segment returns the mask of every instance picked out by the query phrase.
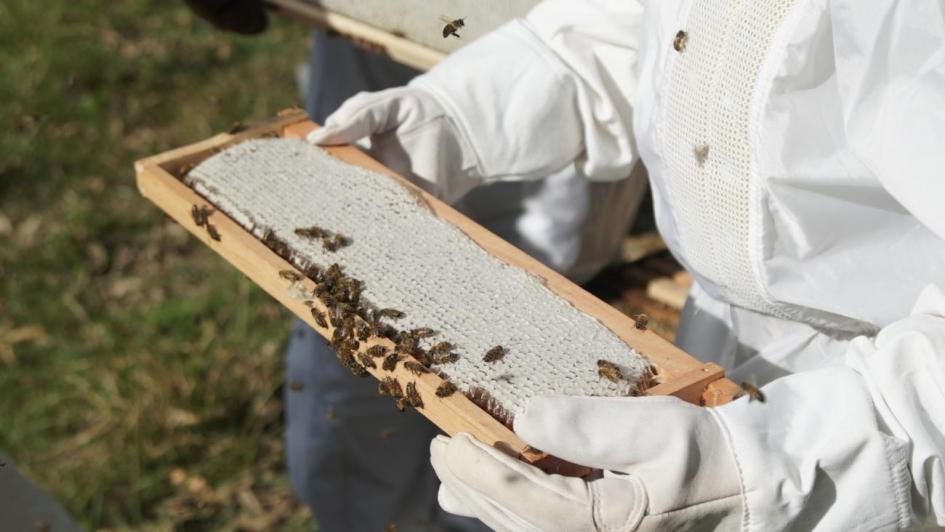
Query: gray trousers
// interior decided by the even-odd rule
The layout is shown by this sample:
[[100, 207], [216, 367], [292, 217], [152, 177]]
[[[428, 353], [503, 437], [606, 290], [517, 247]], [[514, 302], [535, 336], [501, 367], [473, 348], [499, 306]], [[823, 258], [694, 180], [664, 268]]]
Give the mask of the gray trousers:
[[[486, 530], [477, 520], [454, 517], [441, 511], [436, 502], [438, 481], [429, 463], [429, 442], [437, 433], [436, 427], [414, 411], [398, 412], [390, 399], [377, 395], [377, 383], [373, 378], [358, 379], [340, 365], [331, 349], [323, 339], [303, 322], [297, 321], [291, 336], [287, 352], [285, 397], [287, 457], [290, 478], [297, 494], [313, 511], [321, 531], [383, 531], [389, 523], [397, 524], [397, 531], [448, 530]], [[346, 99], [360, 91], [374, 91], [404, 84], [418, 72], [376, 55], [361, 51], [342, 39], [316, 33], [310, 64], [310, 78], [306, 106], [313, 119], [320, 122]]]

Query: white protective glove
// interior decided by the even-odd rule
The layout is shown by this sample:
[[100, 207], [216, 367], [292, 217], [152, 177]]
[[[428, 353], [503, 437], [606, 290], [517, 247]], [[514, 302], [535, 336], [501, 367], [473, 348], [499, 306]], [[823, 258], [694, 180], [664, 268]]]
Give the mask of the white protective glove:
[[727, 438], [712, 409], [697, 407], [671, 397], [617, 398], [551, 397], [533, 399], [515, 421], [515, 430], [527, 443], [564, 460], [605, 470], [605, 477], [590, 481], [557, 475], [550, 475], [479, 442], [465, 433], [452, 438], [438, 437], [431, 443], [431, 462], [442, 482], [439, 495], [440, 505], [448, 512], [479, 519], [498, 531], [612, 531], [693, 529], [702, 530], [737, 530], [741, 525], [743, 502], [738, 471]]
[[665, 529], [822, 530], [892, 530], [945, 527], [945, 292], [933, 285], [923, 291], [910, 315], [884, 328], [875, 338], [859, 337], [850, 342], [843, 365], [801, 372], [778, 379], [764, 386], [765, 402], [749, 401], [747, 396], [717, 408], [699, 408], [668, 397], [616, 398], [549, 397], [533, 399], [515, 419], [515, 431], [526, 443], [570, 462], [606, 470], [604, 479], [587, 481], [548, 474], [462, 435], [450, 439], [438, 436], [431, 444], [431, 461], [442, 482], [439, 502], [446, 511], [479, 518], [497, 530], [545, 530], [549, 531]]
[[515, 20], [457, 51], [427, 73], [414, 79], [408, 86], [372, 93], [360, 93], [347, 101], [307, 138], [316, 144], [347, 144], [370, 136], [372, 156], [444, 200], [451, 203], [479, 184], [500, 180], [542, 179], [576, 162], [578, 171], [591, 180], [616, 180], [628, 177], [637, 157], [632, 138], [632, 109], [629, 102], [636, 89], [634, 68], [642, 9], [637, 1], [611, 0], [590, 0], [577, 6], [568, 0], [549, 0], [536, 7], [525, 20]]

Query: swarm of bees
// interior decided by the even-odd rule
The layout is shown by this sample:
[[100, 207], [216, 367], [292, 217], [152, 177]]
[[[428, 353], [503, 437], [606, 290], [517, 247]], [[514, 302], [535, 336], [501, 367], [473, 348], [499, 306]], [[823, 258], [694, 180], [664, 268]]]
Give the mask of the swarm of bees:
[[[322, 329], [331, 329], [330, 342], [340, 363], [358, 377], [365, 377], [370, 374], [368, 370], [394, 372], [401, 361], [406, 371], [419, 377], [425, 374], [435, 373], [446, 379], [433, 365], [453, 363], [459, 358], [451, 342], [441, 340], [425, 350], [420, 342], [438, 334], [433, 328], [425, 327], [402, 330], [389, 323], [406, 317], [404, 312], [394, 308], [377, 308], [362, 297], [364, 287], [361, 281], [344, 273], [341, 266], [335, 263], [325, 268], [312, 264], [296, 265], [295, 256], [286, 242], [270, 231], [265, 231], [262, 240], [271, 250], [298, 269], [278, 271], [280, 278], [304, 290], [304, 303], [309, 307], [314, 323]], [[393, 396], [397, 410], [404, 411], [407, 406], [422, 408], [424, 403], [415, 381], [408, 383], [404, 389], [396, 378], [389, 374], [378, 383], [378, 394]], [[304, 238], [319, 239], [332, 250], [351, 244], [349, 238], [318, 226], [297, 228], [294, 233]], [[449, 397], [458, 390], [457, 385], [445, 379], [435, 390], [437, 397]], [[500, 344], [488, 350], [483, 360], [491, 363], [505, 357], [506, 351]], [[381, 344], [361, 346], [373, 339], [386, 339], [393, 343], [393, 350]], [[195, 208], [194, 216], [205, 224], [209, 212]], [[301, 283], [307, 279], [315, 283], [310, 293]]]
[[452, 35], [457, 38], [461, 38], [457, 31], [465, 26], [464, 22], [465, 18], [452, 19], [442, 15], [440, 18], [445, 24], [442, 30], [442, 34], [443, 38], [447, 38]]
[[198, 207], [197, 205], [192, 205], [191, 213], [194, 223], [199, 227], [204, 227], [211, 239], [215, 241], [221, 241], [221, 237], [215, 226], [209, 222], [209, 217], [215, 212], [212, 208], [206, 205]]

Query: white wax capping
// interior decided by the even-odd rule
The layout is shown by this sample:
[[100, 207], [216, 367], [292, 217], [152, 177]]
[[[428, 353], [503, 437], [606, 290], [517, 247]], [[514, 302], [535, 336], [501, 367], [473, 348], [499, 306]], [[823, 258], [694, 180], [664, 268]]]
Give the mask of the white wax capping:
[[[513, 416], [521, 411], [530, 397], [555, 394], [605, 396], [624, 396], [643, 376], [648, 365], [643, 357], [595, 319], [583, 313], [548, 288], [536, 276], [491, 256], [454, 225], [437, 217], [405, 187], [388, 176], [341, 162], [320, 148], [298, 140], [264, 139], [243, 142], [207, 159], [191, 171], [186, 181], [199, 193], [260, 239], [268, 229], [287, 243], [297, 264], [313, 263], [325, 268], [336, 261], [347, 275], [365, 282], [364, 297], [377, 307], [401, 309], [407, 316], [391, 323], [401, 329], [431, 327], [439, 334], [423, 341], [425, 347], [444, 340], [454, 344], [458, 362], [438, 366], [464, 392], [480, 387]], [[314, 225], [351, 237], [351, 244], [332, 253], [323, 249], [320, 241], [297, 236], [293, 230]], [[627, 381], [615, 383], [598, 376], [597, 360], [605, 359], [621, 366]], [[496, 363], [483, 362], [484, 353], [495, 345], [503, 345], [507, 354]]]

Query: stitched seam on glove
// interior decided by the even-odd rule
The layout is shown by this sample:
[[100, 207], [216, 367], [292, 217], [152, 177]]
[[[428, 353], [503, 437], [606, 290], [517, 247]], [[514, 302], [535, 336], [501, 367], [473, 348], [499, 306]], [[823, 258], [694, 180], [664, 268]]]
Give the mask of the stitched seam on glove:
[[599, 532], [627, 532], [636, 529], [644, 514], [649, 505], [648, 495], [641, 480], [633, 475], [629, 475], [626, 479], [635, 486], [636, 492], [645, 498], [642, 504], [634, 505], [634, 511], [628, 512], [624, 522], [616, 527], [605, 526], [599, 494], [600, 493], [596, 483], [592, 482], [588, 483], [591, 491], [591, 495], [592, 513], [595, 526]]
[[739, 482], [739, 495], [742, 499], [742, 530], [748, 530], [750, 526], [751, 516], [748, 502], [743, 470], [739, 457], [736, 451], [731, 432], [724, 420], [714, 407], [707, 409], [720, 428], [736, 468]]
[[884, 445], [893, 485], [893, 489], [895, 496], [895, 506], [897, 513], [897, 520], [901, 529], [907, 529], [913, 527], [912, 516], [911, 497], [912, 477], [908, 467], [908, 456], [904, 456], [898, 447], [894, 446], [892, 439], [884, 439]]

